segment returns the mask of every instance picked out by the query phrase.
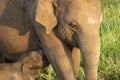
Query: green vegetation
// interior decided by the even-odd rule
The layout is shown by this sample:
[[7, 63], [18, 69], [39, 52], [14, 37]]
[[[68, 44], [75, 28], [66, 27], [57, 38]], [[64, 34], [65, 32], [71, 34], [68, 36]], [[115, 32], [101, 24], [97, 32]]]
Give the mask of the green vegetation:
[[99, 68], [99, 80], [120, 80], [120, 0], [103, 0], [102, 3], [103, 18], [103, 22], [101, 26], [101, 54]]
[[[101, 34], [101, 53], [99, 67], [98, 73], [99, 71], [99, 77], [98, 75], [99, 80], [120, 80], [120, 0], [102, 0], [102, 5], [103, 17], [103, 21], [101, 25], [100, 36]], [[53, 67], [50, 67], [45, 70], [41, 70], [40, 72], [40, 75], [38, 79], [36, 80], [56, 80], [56, 76], [52, 68]], [[82, 63], [81, 64], [80, 70], [78, 76], [78, 80], [84, 80], [84, 73]]]

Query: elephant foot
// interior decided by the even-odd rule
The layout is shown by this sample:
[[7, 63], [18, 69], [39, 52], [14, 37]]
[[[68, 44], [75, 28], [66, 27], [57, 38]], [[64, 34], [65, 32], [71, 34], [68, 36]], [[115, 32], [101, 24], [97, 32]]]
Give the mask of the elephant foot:
[[42, 51], [32, 51], [28, 53], [26, 53], [22, 56], [20, 58], [17, 62], [11, 63], [4, 63], [0, 64], [0, 76], [1, 80], [35, 80], [35, 79], [38, 75], [38, 69], [44, 68], [48, 66], [49, 64], [49, 63], [47, 59], [44, 55]]

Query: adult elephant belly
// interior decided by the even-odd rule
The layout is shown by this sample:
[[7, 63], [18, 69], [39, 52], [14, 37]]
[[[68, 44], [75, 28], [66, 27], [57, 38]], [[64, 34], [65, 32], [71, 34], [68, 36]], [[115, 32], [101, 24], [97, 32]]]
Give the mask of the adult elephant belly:
[[31, 28], [29, 28], [25, 29], [27, 28], [20, 26], [22, 27], [16, 27], [17, 29], [14, 28], [9, 26], [1, 25], [0, 26], [0, 50], [1, 54], [2, 52], [10, 54], [21, 54], [21, 53], [30, 51], [34, 50], [38, 50], [37, 40], [38, 40], [36, 35], [33, 29]]
[[30, 19], [24, 18], [29, 15], [25, 15], [25, 9], [24, 11], [23, 1], [21, 0], [3, 0], [1, 1], [0, 2], [0, 6], [1, 4], [0, 11], [0, 53], [7, 52], [5, 53], [14, 54], [20, 54], [24, 52], [35, 50], [38, 50], [37, 42], [37, 38], [38, 39], [33, 27], [32, 26], [29, 20]]

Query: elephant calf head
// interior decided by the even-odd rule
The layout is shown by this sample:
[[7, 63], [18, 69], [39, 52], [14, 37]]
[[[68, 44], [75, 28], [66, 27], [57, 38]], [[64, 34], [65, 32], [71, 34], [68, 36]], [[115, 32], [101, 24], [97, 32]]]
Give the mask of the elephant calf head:
[[37, 77], [38, 73], [38, 69], [43, 68], [44, 68], [49, 65], [49, 63], [42, 52], [41, 51], [37, 52], [39, 51], [31, 51], [33, 52], [25, 53], [17, 62], [11, 63], [6, 63], [0, 64], [0, 79], [3, 80], [33, 80]]
[[[83, 56], [83, 59], [85, 67], [85, 76], [86, 80], [97, 80], [97, 75], [98, 65], [100, 53], [100, 39], [99, 32], [101, 20], [102, 13], [101, 15], [101, 9], [100, 0], [35, 0], [36, 2], [37, 3], [33, 4], [29, 11], [30, 16], [33, 23], [36, 31], [41, 41], [43, 49], [44, 50], [46, 55], [50, 62], [53, 66], [59, 78], [59, 80], [74, 80], [73, 69], [70, 67], [69, 62], [68, 55], [66, 58], [66, 54], [68, 54], [63, 47], [64, 43], [65, 45], [67, 44], [71, 48], [75, 47], [79, 48]], [[65, 61], [66, 59], [66, 65], [64, 69], [60, 66], [63, 66], [62, 61]], [[69, 76], [68, 77], [68, 72], [71, 75]], [[53, 39], [54, 41], [54, 42], [52, 41]], [[65, 56], [64, 57], [64, 58], [61, 57]]]

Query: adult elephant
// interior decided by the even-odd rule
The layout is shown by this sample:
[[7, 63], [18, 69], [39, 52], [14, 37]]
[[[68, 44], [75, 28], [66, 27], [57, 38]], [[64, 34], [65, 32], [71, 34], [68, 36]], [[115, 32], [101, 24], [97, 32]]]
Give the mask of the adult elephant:
[[[0, 0], [0, 36], [0, 74], [1, 79], [6, 80], [33, 80], [36, 78], [37, 74], [39, 68], [43, 68], [47, 66], [50, 63], [46, 60], [48, 59], [44, 57], [44, 56], [43, 52], [41, 52], [37, 51], [42, 49], [41, 48], [39, 40], [35, 31], [32, 25], [33, 24], [28, 22], [30, 21], [24, 17], [25, 11], [25, 7], [24, 0]], [[4, 76], [5, 73], [8, 77]], [[34, 51], [36, 52], [33, 52]]]
[[[79, 56], [75, 56], [80, 52], [75, 52], [80, 49], [81, 53], [82, 53], [85, 67], [85, 75], [86, 80], [97, 80], [97, 74], [98, 64], [100, 52], [100, 47], [99, 28], [101, 20], [101, 15], [100, 0], [47, 0], [19, 0], [21, 1], [14, 0], [8, 1], [10, 0], [2, 0], [0, 4], [1, 5], [2, 5], [0, 13], [1, 18], [0, 19], [0, 39], [2, 48], [4, 47], [1, 52], [3, 52], [11, 54], [17, 54], [25, 52], [31, 50], [37, 50], [40, 48], [36, 46], [37, 44], [36, 40], [40, 39], [41, 44], [45, 54], [55, 70], [58, 76], [58, 80], [75, 80], [78, 69], [76, 69], [79, 65]], [[72, 53], [73, 57], [72, 58], [70, 54], [67, 53]], [[78, 58], [78, 61], [75, 59]], [[37, 32], [37, 36], [36, 34], [35, 32]], [[74, 64], [74, 66], [71, 65]]]

